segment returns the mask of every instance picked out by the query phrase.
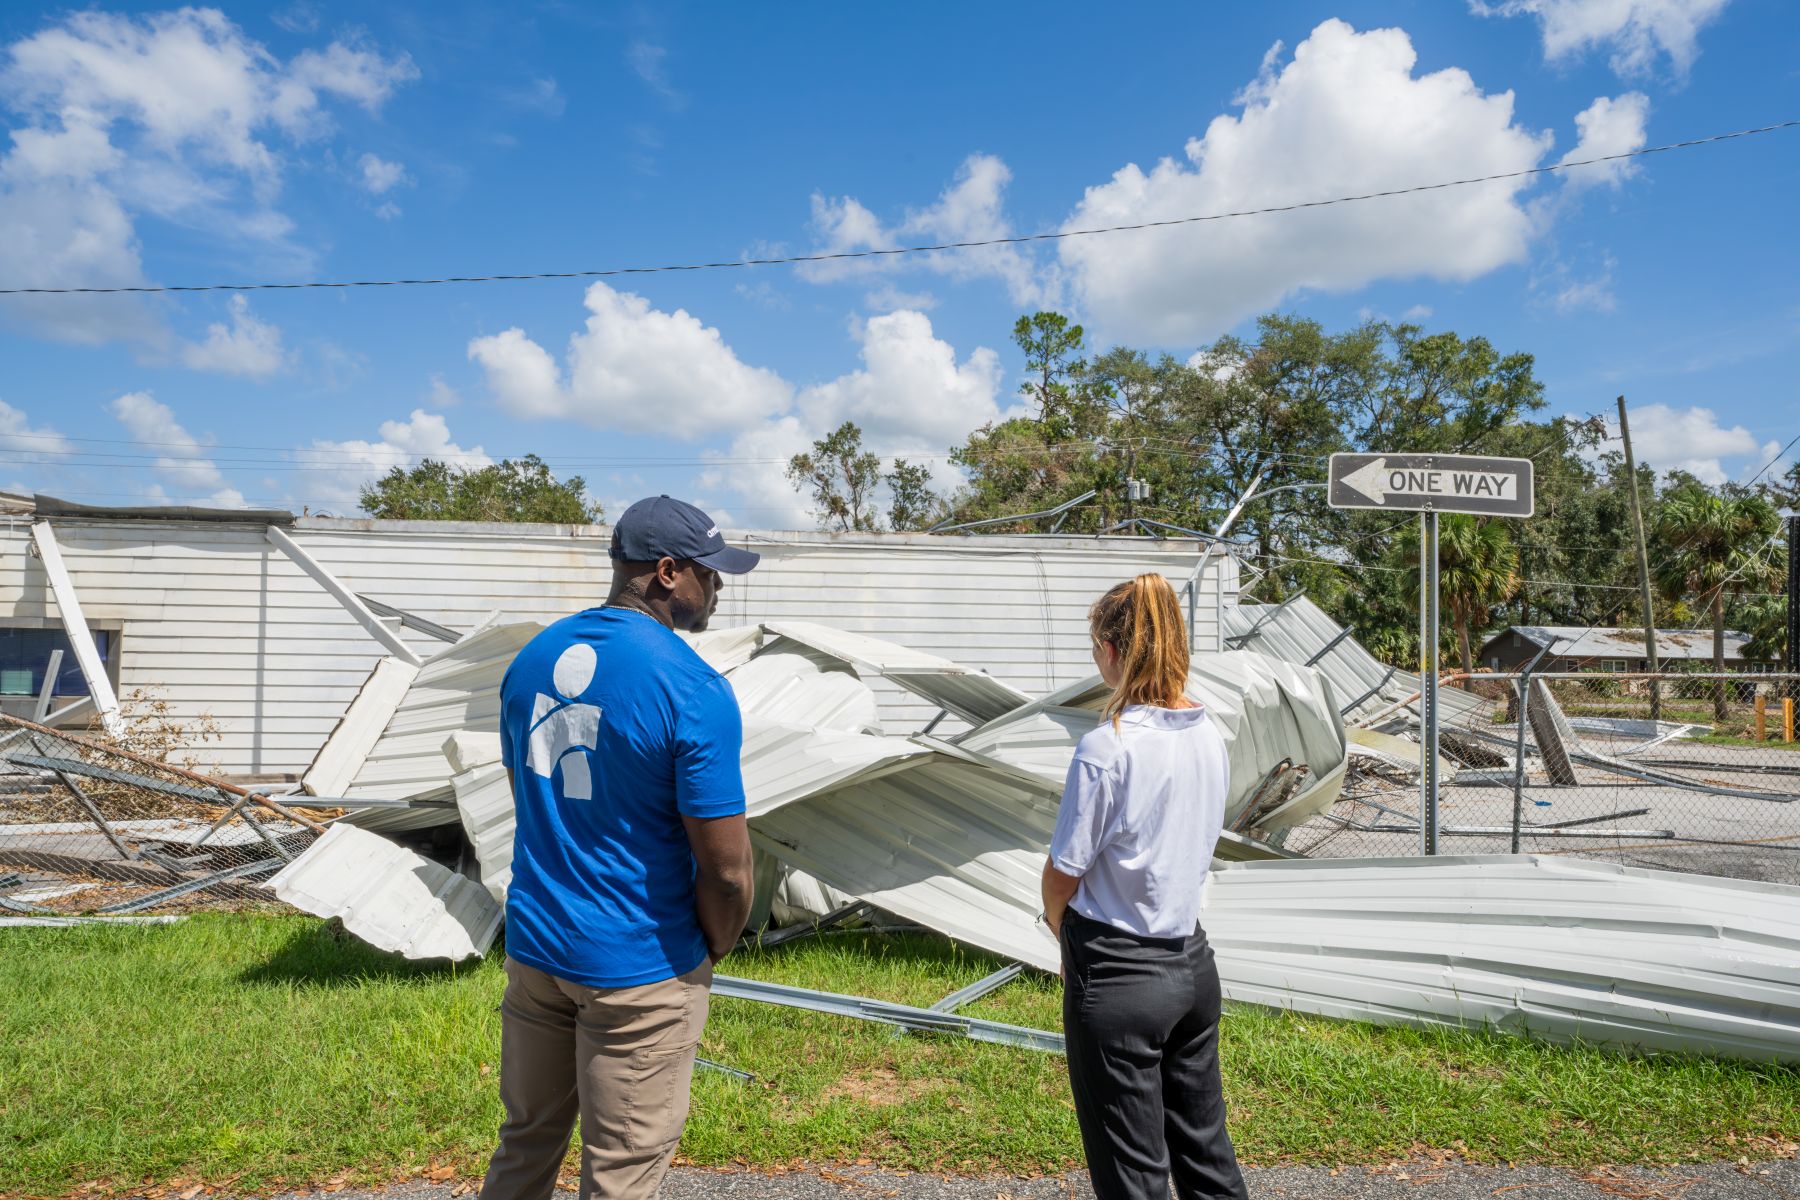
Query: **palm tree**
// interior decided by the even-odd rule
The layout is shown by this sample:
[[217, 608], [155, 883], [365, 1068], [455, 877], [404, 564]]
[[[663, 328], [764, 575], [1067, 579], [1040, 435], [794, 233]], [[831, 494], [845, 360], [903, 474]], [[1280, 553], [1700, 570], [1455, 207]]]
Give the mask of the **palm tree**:
[[1507, 531], [1498, 521], [1486, 520], [1464, 514], [1447, 514], [1439, 518], [1439, 587], [1441, 601], [1450, 611], [1464, 670], [1472, 672], [1475, 668], [1470, 633], [1488, 626], [1494, 608], [1510, 600], [1519, 585], [1518, 552]]
[[[1464, 670], [1475, 670], [1471, 634], [1490, 624], [1492, 609], [1510, 599], [1519, 586], [1518, 551], [1504, 527], [1498, 522], [1460, 513], [1439, 516], [1439, 596], [1441, 605], [1449, 610]], [[1406, 564], [1412, 590], [1419, 589], [1419, 565], [1417, 549], [1408, 547], [1408, 539], [1402, 539], [1394, 546], [1394, 554]]]
[[[1711, 611], [1714, 637], [1713, 671], [1724, 672], [1724, 615], [1726, 600], [1774, 586], [1775, 567], [1766, 550], [1779, 529], [1779, 518], [1769, 502], [1755, 495], [1725, 496], [1699, 485], [1690, 484], [1674, 490], [1661, 501], [1655, 523], [1656, 543], [1662, 557], [1655, 567], [1656, 584], [1669, 600], [1691, 597]], [[1725, 682], [1719, 678], [1714, 685], [1714, 718], [1719, 723], [1728, 718]]]

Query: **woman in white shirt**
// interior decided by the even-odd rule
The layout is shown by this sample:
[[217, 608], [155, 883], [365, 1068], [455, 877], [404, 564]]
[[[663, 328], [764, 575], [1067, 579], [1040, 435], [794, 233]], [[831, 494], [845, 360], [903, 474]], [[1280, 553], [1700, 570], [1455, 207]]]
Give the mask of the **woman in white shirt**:
[[1061, 944], [1065, 987], [1064, 1020], [1074, 1101], [1095, 1193], [1100, 1200], [1167, 1199], [1171, 1178], [1181, 1199], [1247, 1196], [1226, 1127], [1217, 1051], [1221, 993], [1212, 951], [1198, 922], [1203, 884], [1221, 828], [1230, 773], [1222, 737], [1206, 710], [1185, 698], [1189, 646], [1177, 598], [1165, 577], [1149, 573], [1111, 588], [1089, 611], [1094, 661], [1113, 692], [1101, 724], [1082, 738], [1070, 768], [1043, 880], [1044, 917]]

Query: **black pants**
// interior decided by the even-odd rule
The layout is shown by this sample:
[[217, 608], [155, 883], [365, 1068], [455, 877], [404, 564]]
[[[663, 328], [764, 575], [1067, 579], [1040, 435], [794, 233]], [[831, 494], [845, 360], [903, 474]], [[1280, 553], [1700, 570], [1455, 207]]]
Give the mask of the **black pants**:
[[1180, 1200], [1243, 1199], [1248, 1194], [1227, 1133], [1217, 1050], [1222, 996], [1213, 954], [1202, 930], [1185, 939], [1145, 939], [1068, 911], [1062, 926], [1065, 1035], [1074, 1100], [1094, 1190], [1099, 1200], [1167, 1200], [1171, 1177]]

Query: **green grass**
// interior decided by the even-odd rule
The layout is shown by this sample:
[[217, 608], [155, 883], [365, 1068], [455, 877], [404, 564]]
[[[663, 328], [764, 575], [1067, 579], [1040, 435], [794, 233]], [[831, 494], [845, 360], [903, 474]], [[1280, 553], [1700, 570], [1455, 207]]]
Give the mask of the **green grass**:
[[[0, 1194], [63, 1195], [92, 1181], [109, 1190], [201, 1180], [249, 1192], [339, 1178], [372, 1183], [434, 1167], [472, 1175], [482, 1170], [501, 1116], [496, 1089], [501, 973], [497, 958], [460, 969], [415, 967], [376, 953], [324, 923], [295, 916], [203, 915], [174, 926], [0, 930]], [[1386, 1161], [1428, 1149], [1454, 1150], [1473, 1160], [1577, 1164], [1729, 1158], [1800, 1139], [1800, 1070], [1693, 1059], [1632, 1059], [1588, 1049], [1560, 1049], [1491, 1035], [1386, 1029], [1244, 1009], [1227, 1015], [1223, 1049], [1233, 1134], [1246, 1162], [1335, 1164]], [[700, 1072], [681, 1154], [695, 1164], [760, 1166], [858, 1160], [905, 1169], [1031, 1173], [1077, 1165], [1079, 1146], [1061, 1058], [942, 1037], [900, 1036], [873, 1024], [724, 999], [715, 1003], [702, 1054], [756, 1074], [754, 1084]], [[925, 1005], [994, 969], [997, 961], [931, 937], [870, 935], [814, 939], [729, 960], [733, 973]], [[1027, 974], [969, 1011], [1012, 1023], [1057, 1028], [1061, 998], [1056, 980]]]

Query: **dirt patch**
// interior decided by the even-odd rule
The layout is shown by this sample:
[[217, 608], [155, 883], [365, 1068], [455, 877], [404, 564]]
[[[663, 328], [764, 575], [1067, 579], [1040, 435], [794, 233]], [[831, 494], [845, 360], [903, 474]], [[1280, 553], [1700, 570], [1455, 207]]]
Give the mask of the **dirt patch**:
[[821, 1099], [828, 1102], [842, 1097], [872, 1107], [883, 1107], [897, 1105], [937, 1090], [941, 1085], [941, 1081], [929, 1079], [903, 1079], [889, 1068], [879, 1068], [840, 1080], [822, 1093]]

